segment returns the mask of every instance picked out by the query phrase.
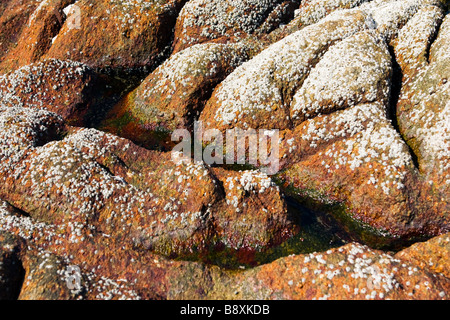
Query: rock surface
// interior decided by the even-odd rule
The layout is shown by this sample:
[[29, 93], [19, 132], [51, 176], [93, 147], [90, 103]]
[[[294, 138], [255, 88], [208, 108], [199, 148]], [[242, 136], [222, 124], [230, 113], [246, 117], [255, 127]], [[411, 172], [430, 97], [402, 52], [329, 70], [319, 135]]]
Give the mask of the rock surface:
[[171, 31], [174, 25], [177, 14], [186, 0], [156, 1], [147, 2], [138, 0], [126, 1], [100, 1], [82, 0], [77, 2], [79, 17], [79, 25], [72, 23], [65, 23], [57, 35], [48, 51], [44, 54], [43, 58], [67, 59], [82, 62], [94, 68], [105, 69], [109, 68], [118, 71], [137, 71], [142, 68], [153, 68], [164, 53], [165, 48], [170, 45]]
[[217, 87], [200, 118], [209, 127], [221, 130], [235, 127], [259, 129], [287, 129], [290, 125], [289, 108], [293, 95], [302, 84], [309, 72], [327, 48], [334, 43], [369, 27], [369, 18], [363, 11], [343, 11], [326, 18], [320, 22], [295, 33], [277, 42], [237, 69]]
[[216, 42], [231, 42], [238, 41], [247, 37], [257, 32], [267, 32], [278, 26], [293, 14], [293, 9], [298, 5], [299, 1], [294, 0], [290, 1], [282, 0], [243, 0], [239, 1], [231, 0], [193, 0], [186, 3], [179, 15], [175, 28], [175, 32], [174, 51], [177, 52], [195, 44], [213, 41]]
[[[212, 280], [209, 284], [208, 293], [212, 297], [220, 299], [259, 299], [322, 300], [326, 299], [341, 300], [353, 299], [358, 300], [376, 300], [391, 299], [396, 300], [419, 299], [447, 299], [449, 281], [442, 273], [434, 273], [421, 269], [418, 265], [360, 245], [352, 243], [342, 247], [322, 253], [314, 253], [283, 258], [269, 264], [235, 275], [221, 273], [217, 275], [217, 270], [210, 270]], [[177, 286], [171, 290], [175, 293], [173, 298], [179, 298], [178, 294], [185, 298], [194, 293], [194, 288], [187, 285], [182, 286], [174, 281]], [[201, 294], [196, 297], [202, 298]]]
[[[11, 0], [0, 2], [0, 299], [386, 299], [447, 300], [450, 293], [449, 231], [450, 159], [450, 86], [450, 19], [448, 3], [440, 0], [244, 0], [181, 0], [129, 1], [53, 0], [33, 1]], [[210, 140], [194, 146], [192, 158], [175, 151], [171, 135], [178, 129], [192, 137], [199, 119], [205, 132], [228, 133], [230, 129], [253, 129], [275, 138], [269, 143], [280, 169], [269, 175], [262, 160], [251, 162], [249, 153], [239, 164], [197, 158], [199, 150], [219, 161], [240, 146], [249, 152], [263, 142], [239, 136], [234, 147], [219, 148]]]
[[[450, 111], [450, 85], [447, 80], [450, 75], [449, 61], [450, 61], [449, 45], [447, 40], [450, 33], [450, 20], [448, 14], [444, 19], [441, 12], [432, 7], [426, 7], [416, 14], [414, 21], [407, 25], [399, 37], [395, 47], [396, 55], [403, 74], [404, 80], [397, 107], [399, 130], [416, 155], [419, 168], [424, 177], [436, 192], [438, 197], [447, 198], [450, 191], [450, 130], [448, 118]], [[406, 38], [408, 36], [412, 37], [414, 45], [411, 49], [406, 49]], [[436, 40], [432, 43], [433, 34], [437, 36]]]
[[45, 1], [41, 1], [27, 21], [24, 25], [17, 42], [17, 46], [8, 51], [1, 64], [0, 70], [5, 71], [18, 68], [38, 61], [41, 56], [51, 47], [54, 38], [64, 23], [66, 17], [63, 9], [74, 2], [73, 0], [49, 0]]
[[63, 61], [53, 59], [28, 65], [6, 74], [0, 77], [0, 105], [13, 108], [19, 106], [36, 109], [47, 110], [58, 114], [70, 124], [84, 126], [88, 120], [88, 116], [92, 116], [92, 109], [95, 105], [96, 98], [102, 95], [97, 91], [102, 90], [100, 78], [92, 69], [83, 64], [67, 60]]
[[[5, 1], [2, 1], [0, 5], [0, 62], [2, 62], [11, 50], [12, 50], [17, 46], [17, 42], [20, 37], [21, 33], [26, 27], [28, 20], [37, 8], [41, 1], [37, 0], [32, 1], [20, 0], [9, 0]], [[0, 70], [3, 72], [2, 68], [0, 63]]]

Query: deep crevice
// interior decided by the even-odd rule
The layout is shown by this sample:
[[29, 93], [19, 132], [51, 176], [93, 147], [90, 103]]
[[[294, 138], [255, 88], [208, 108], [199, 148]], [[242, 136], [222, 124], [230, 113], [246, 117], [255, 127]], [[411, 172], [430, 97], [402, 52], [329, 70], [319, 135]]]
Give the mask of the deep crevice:
[[[6, 235], [6, 240], [4, 237], [1, 244], [9, 244], [13, 246], [10, 252], [3, 252], [0, 248], [0, 254], [4, 255], [0, 262], [0, 281], [0, 292], [0, 300], [18, 300], [25, 280], [25, 270], [22, 263], [22, 257], [21, 253], [24, 246], [23, 240], [19, 237], [7, 231], [2, 231], [0, 228], [0, 235]], [[28, 213], [13, 206], [8, 201], [2, 200], [6, 204], [8, 212], [13, 216], [26, 217], [31, 217]], [[4, 278], [1, 280], [3, 274]]]
[[7, 300], [11, 301], [18, 300], [25, 280], [25, 270], [19, 256], [20, 254], [18, 248], [14, 248], [14, 252], [11, 253], [9, 257], [3, 261], [2, 267], [3, 271], [6, 276], [6, 283], [1, 283], [2, 285], [0, 292], [0, 300]]
[[[295, 15], [295, 10], [299, 8], [300, 4], [300, 0], [287, 0], [280, 3], [266, 13], [261, 24], [260, 24], [256, 30], [256, 34], [269, 34], [279, 28], [283, 25], [287, 24], [294, 19]], [[272, 15], [276, 15], [273, 18]]]
[[397, 108], [401, 93], [404, 75], [401, 67], [396, 59], [395, 52], [393, 46], [388, 46], [389, 51], [392, 59], [392, 69], [393, 71], [391, 79], [391, 89], [387, 111], [387, 117], [391, 120], [391, 124], [398, 133], [408, 148], [408, 150], [415, 168], [420, 171], [420, 166], [418, 158], [414, 151], [405, 138], [403, 134], [398, 121]]
[[437, 24], [435, 29], [433, 33], [430, 37], [428, 42], [425, 54], [425, 58], [428, 64], [430, 63], [430, 56], [431, 48], [437, 38], [439, 34], [440, 29], [443, 22], [444, 18], [437, 20]]

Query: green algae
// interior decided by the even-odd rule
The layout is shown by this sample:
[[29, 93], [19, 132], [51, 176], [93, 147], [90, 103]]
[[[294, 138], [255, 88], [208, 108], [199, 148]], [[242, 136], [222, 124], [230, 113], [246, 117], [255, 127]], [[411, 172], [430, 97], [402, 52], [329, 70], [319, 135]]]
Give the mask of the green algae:
[[308, 189], [298, 189], [291, 185], [286, 185], [284, 181], [276, 177], [274, 180], [286, 194], [294, 198], [297, 203], [311, 210], [318, 215], [319, 219], [325, 219], [339, 232], [340, 236], [345, 238], [349, 241], [358, 242], [378, 250], [397, 252], [419, 241], [425, 241], [429, 238], [418, 236], [404, 237], [402, 238], [383, 229], [378, 229], [358, 219], [353, 215], [352, 210], [345, 203], [331, 200], [325, 195], [316, 190]]

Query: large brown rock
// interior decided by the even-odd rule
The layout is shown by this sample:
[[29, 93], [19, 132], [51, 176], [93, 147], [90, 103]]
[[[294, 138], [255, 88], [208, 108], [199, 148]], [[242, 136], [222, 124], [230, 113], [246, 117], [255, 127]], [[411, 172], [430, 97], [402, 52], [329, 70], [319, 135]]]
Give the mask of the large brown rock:
[[[207, 270], [196, 268], [183, 268], [182, 276], [173, 272], [170, 282], [169, 299], [207, 299], [292, 300], [319, 300], [323, 299], [338, 300], [407, 300], [411, 299], [420, 300], [447, 300], [450, 286], [449, 279], [439, 273], [430, 272], [411, 261], [403, 259], [354, 243], [322, 253], [315, 253], [286, 257], [256, 268], [238, 273], [227, 273], [214, 268]], [[187, 276], [195, 281], [185, 281], [183, 276]]]
[[225, 200], [221, 207], [216, 208], [213, 218], [217, 226], [218, 232], [224, 240], [227, 246], [238, 249], [245, 248], [250, 252], [255, 251], [263, 251], [265, 247], [276, 245], [293, 236], [296, 230], [291, 224], [286, 205], [278, 186], [276, 186], [269, 176], [256, 170], [235, 172], [218, 169], [213, 169], [214, 174], [223, 186], [225, 194]]
[[106, 83], [92, 69], [81, 63], [70, 61], [71, 60], [62, 61], [54, 59], [44, 61], [22, 67], [13, 72], [10, 72], [0, 77], [0, 106], [15, 107], [20, 106], [30, 108], [47, 110], [55, 113], [59, 115], [70, 124], [75, 125], [83, 125], [92, 120], [93, 113], [99, 99], [103, 98], [103, 103], [106, 97]]
[[46, 252], [39, 251], [34, 254], [28, 253], [23, 260], [23, 263], [26, 271], [25, 278], [18, 300], [78, 300], [83, 298], [81, 290], [73, 289], [72, 291], [68, 286], [68, 281], [66, 281], [65, 273], [67, 270], [67, 266], [62, 260], [57, 257]]
[[[447, 299], [450, 289], [450, 284], [446, 274], [448, 266], [447, 256], [448, 234], [414, 246], [398, 253], [394, 256], [356, 243], [350, 244], [324, 252], [289, 256], [259, 267], [238, 272], [225, 270], [195, 262], [172, 261], [148, 252], [138, 251], [109, 235], [98, 233], [89, 233], [88, 228], [82, 231], [86, 238], [73, 243], [68, 236], [72, 231], [64, 231], [59, 226], [35, 222], [28, 217], [20, 216], [13, 218], [3, 215], [1, 229], [27, 237], [29, 250], [22, 252], [27, 275], [20, 297], [24, 299], [150, 299], [351, 299], [392, 299], [396, 300], [415, 299]], [[70, 272], [69, 266], [79, 268], [79, 288], [69, 290], [68, 283], [73, 283], [76, 273]]]
[[298, 7], [298, 1], [272, 0], [266, 0], [262, 1], [250, 0], [235, 1], [231, 0], [214, 0], [210, 1], [198, 0], [193, 0], [186, 3], [181, 11], [177, 21], [175, 29], [174, 52], [178, 52], [190, 46], [201, 43], [213, 41], [216, 42], [231, 42], [238, 41], [249, 36], [259, 30], [262, 32], [269, 32], [281, 24], [287, 17], [291, 16], [295, 7]]
[[358, 33], [331, 47], [311, 71], [300, 89], [295, 93], [290, 108], [291, 112], [290, 116], [295, 126], [301, 123], [306, 119], [313, 118], [320, 114], [327, 114], [356, 105], [363, 103], [368, 103], [377, 101], [386, 106], [389, 98], [389, 83], [391, 75], [391, 58], [386, 45], [373, 31]]
[[[406, 225], [412, 223], [407, 219], [409, 193], [412, 186], [411, 181], [414, 176], [414, 165], [407, 147], [390, 122], [386, 115], [390, 94], [390, 83], [392, 74], [391, 57], [385, 43], [372, 31], [365, 31], [356, 34], [331, 47], [311, 71], [301, 87], [294, 96], [291, 106], [291, 116], [295, 129], [286, 133], [284, 151], [282, 156], [286, 157], [287, 170], [283, 175], [286, 181], [303, 192], [310, 190], [327, 197], [332, 201], [343, 201], [353, 213], [353, 217], [380, 230], [394, 234], [400, 234], [405, 232]], [[389, 214], [383, 214], [384, 210], [389, 210]], [[296, 158], [301, 161], [294, 164]]]
[[128, 1], [101, 1], [83, 0], [77, 2], [79, 16], [79, 27], [74, 26], [73, 23], [65, 23], [62, 27], [50, 48], [42, 58], [68, 59], [82, 62], [94, 68], [111, 69], [118, 71], [138, 71], [146, 67], [151, 69], [155, 67], [165, 53], [165, 48], [171, 44], [172, 29], [179, 11], [186, 0], [172, 0], [168, 1], [162, 0], [146, 2], [136, 0]]
[[24, 0], [8, 0], [6, 1], [2, 1], [0, 5], [0, 65], [9, 51], [15, 47], [23, 29], [25, 28], [29, 18], [41, 2], [37, 0], [32, 1]]
[[54, 38], [58, 33], [62, 26], [66, 18], [63, 9], [75, 1], [72, 0], [47, 0], [40, 2], [29, 17], [27, 22], [23, 26], [19, 37], [17, 40], [17, 45], [12, 48], [3, 59], [0, 67], [0, 71], [7, 72], [32, 63], [37, 62], [40, 58], [50, 47]]

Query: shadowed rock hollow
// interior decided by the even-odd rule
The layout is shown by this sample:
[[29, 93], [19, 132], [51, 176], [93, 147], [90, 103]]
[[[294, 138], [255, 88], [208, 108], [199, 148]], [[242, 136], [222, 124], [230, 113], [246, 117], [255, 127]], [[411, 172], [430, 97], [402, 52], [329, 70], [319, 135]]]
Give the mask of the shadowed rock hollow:
[[[449, 232], [450, 160], [450, 19], [448, 3], [438, 0], [242, 0], [158, 0], [102, 1], [80, 0], [7, 1], [0, 2], [0, 299], [447, 299], [450, 292]], [[223, 133], [230, 129], [279, 130], [279, 172], [270, 176], [256, 163], [210, 165], [193, 158], [173, 160], [171, 134], [178, 128], [193, 133], [195, 121], [201, 120], [205, 129]], [[80, 286], [67, 286], [74, 266], [79, 270]]]

